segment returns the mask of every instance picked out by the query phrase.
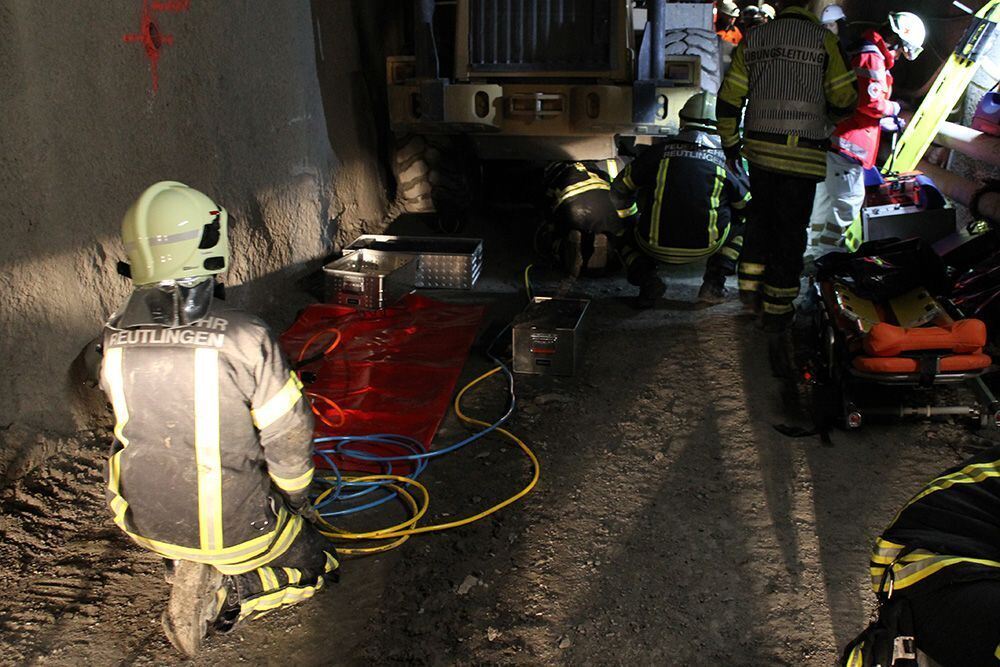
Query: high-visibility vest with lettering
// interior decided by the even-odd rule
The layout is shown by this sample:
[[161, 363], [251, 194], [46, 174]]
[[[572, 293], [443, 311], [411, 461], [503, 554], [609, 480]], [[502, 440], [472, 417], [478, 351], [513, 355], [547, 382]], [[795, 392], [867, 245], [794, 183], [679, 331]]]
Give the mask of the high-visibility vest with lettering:
[[195, 560], [222, 567], [242, 563], [249, 569], [257, 557], [289, 545], [301, 529], [302, 521], [271, 496], [272, 483], [287, 493], [302, 492], [312, 482], [311, 438], [314, 419], [299, 382], [266, 325], [260, 319], [216, 301], [206, 317], [190, 325], [170, 328], [148, 325], [117, 329], [114, 320], [106, 326], [102, 339], [101, 385], [113, 407], [116, 421], [114, 446], [107, 468], [107, 496], [116, 524], [140, 545], [167, 558]]
[[[718, 107], [718, 128], [724, 145], [728, 148], [742, 143], [744, 156], [753, 164], [774, 171], [820, 179], [825, 177], [826, 168], [825, 153], [834, 123], [852, 114], [857, 99], [856, 79], [835, 35], [820, 25], [816, 17], [803, 8], [791, 7], [782, 11], [778, 18], [749, 32], [734, 52], [731, 66], [720, 89]], [[739, 126], [742, 115], [746, 136], [740, 137]]]

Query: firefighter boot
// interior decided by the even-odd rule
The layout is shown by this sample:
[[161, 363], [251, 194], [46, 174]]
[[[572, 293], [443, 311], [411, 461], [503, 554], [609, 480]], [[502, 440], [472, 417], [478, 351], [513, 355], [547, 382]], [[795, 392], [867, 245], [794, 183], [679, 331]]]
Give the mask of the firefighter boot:
[[757, 316], [762, 312], [762, 299], [759, 291], [739, 290], [739, 296], [742, 306], [743, 312], [748, 315]]
[[698, 302], [715, 305], [725, 302], [727, 293], [725, 285], [725, 276], [713, 273], [706, 273], [701, 287], [698, 293]]
[[171, 644], [179, 651], [188, 657], [194, 657], [200, 648], [209, 626], [217, 617], [220, 605], [219, 593], [223, 588], [223, 575], [213, 567], [205, 564], [182, 560], [175, 563], [171, 593], [167, 608], [163, 613], [161, 620], [164, 631]]

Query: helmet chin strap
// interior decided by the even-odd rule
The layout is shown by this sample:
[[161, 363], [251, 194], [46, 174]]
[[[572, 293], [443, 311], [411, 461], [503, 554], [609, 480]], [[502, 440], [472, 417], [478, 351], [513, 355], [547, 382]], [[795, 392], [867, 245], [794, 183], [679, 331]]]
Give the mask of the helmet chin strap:
[[121, 309], [109, 320], [108, 325], [113, 328], [122, 329], [143, 326], [157, 326], [169, 328], [189, 325], [206, 317], [212, 305], [215, 282], [211, 277], [203, 276], [137, 286]]

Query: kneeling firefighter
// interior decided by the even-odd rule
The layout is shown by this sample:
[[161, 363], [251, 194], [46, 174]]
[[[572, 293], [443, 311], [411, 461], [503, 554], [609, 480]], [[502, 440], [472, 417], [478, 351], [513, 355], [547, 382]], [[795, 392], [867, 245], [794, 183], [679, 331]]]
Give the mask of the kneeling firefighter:
[[873, 587], [879, 601], [879, 617], [845, 649], [841, 664], [850, 667], [889, 665], [916, 667], [918, 650], [945, 667], [996, 665], [1000, 660], [1000, 481], [1000, 447], [992, 447], [938, 476], [916, 494], [875, 542], [869, 569]]
[[539, 231], [537, 251], [554, 255], [571, 275], [578, 276], [583, 270], [598, 270], [606, 268], [611, 250], [625, 227], [609, 197], [610, 185], [626, 162], [622, 158], [597, 161], [553, 162], [545, 167], [544, 177], [550, 212], [544, 225]]
[[193, 656], [209, 631], [226, 631], [246, 617], [311, 597], [338, 568], [334, 547], [301, 515], [310, 509], [307, 493], [314, 472], [311, 456], [313, 417], [299, 382], [267, 326], [259, 319], [215, 299], [216, 275], [228, 269], [227, 212], [202, 193], [178, 182], [160, 182], [147, 189], [125, 214], [122, 229], [134, 290], [89, 351], [99, 355], [100, 384], [112, 404], [116, 420], [115, 440], [107, 467], [107, 494], [114, 522], [138, 544], [165, 558], [172, 595], [161, 619], [166, 635], [178, 650]]
[[727, 167], [716, 125], [716, 96], [704, 91], [690, 98], [680, 112], [681, 130], [677, 136], [645, 150], [615, 179], [611, 189], [612, 200], [623, 216], [630, 216], [631, 208], [638, 205], [638, 218], [626, 233], [621, 252], [629, 282], [640, 288], [636, 306], [650, 308], [667, 288], [657, 274], [658, 263], [685, 264], [709, 257], [698, 300], [719, 304], [725, 299], [725, 279], [735, 273], [743, 240], [744, 214], [751, 199], [746, 178]]

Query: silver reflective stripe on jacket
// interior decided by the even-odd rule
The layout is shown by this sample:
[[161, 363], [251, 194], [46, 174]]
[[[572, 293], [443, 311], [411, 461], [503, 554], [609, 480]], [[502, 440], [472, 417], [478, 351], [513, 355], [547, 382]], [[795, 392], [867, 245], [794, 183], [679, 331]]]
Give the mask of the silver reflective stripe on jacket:
[[782, 19], [750, 32], [745, 39], [745, 60], [750, 84], [745, 122], [747, 131], [791, 135], [822, 141], [829, 136], [824, 79], [827, 55], [824, 45], [825, 27], [804, 20]]

